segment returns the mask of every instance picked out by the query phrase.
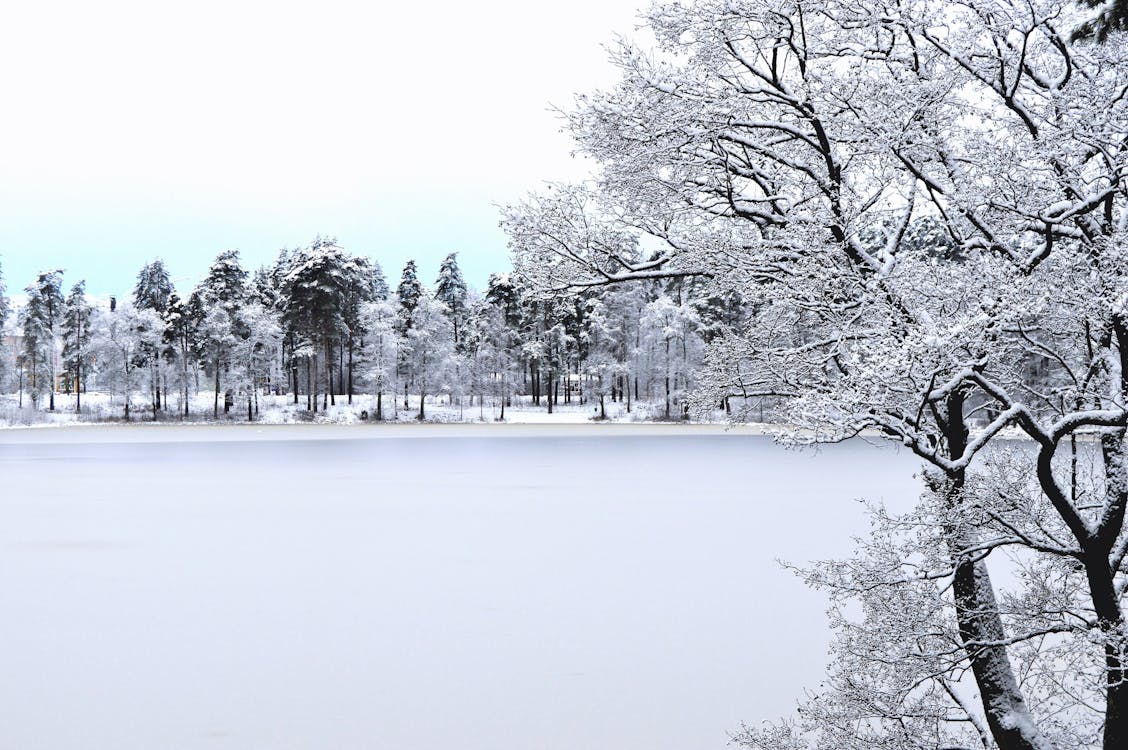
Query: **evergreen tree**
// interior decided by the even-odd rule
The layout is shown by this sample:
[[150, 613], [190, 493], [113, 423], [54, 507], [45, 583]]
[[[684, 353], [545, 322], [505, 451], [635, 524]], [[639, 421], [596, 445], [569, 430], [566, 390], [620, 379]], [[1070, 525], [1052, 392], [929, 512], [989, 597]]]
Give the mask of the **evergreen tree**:
[[248, 272], [241, 267], [238, 250], [228, 250], [220, 253], [210, 267], [208, 273], [198, 288], [202, 303], [207, 306], [221, 305], [232, 318], [239, 308], [246, 300]]
[[1073, 34], [1074, 40], [1087, 39], [1095, 39], [1102, 43], [1106, 42], [1110, 33], [1128, 31], [1128, 0], [1079, 0], [1079, 4], [1095, 10], [1095, 15], [1089, 20], [1078, 27]]
[[398, 286], [396, 295], [399, 305], [399, 326], [398, 330], [403, 344], [400, 360], [400, 369], [403, 380], [404, 409], [409, 409], [408, 393], [411, 371], [407, 348], [410, 344], [410, 333], [413, 327], [413, 319], [415, 311], [423, 295], [423, 289], [418, 279], [415, 260], [408, 260], [403, 270], [400, 282]]
[[133, 303], [139, 309], [151, 309], [161, 315], [167, 312], [170, 297], [175, 290], [162, 260], [157, 259], [143, 267], [139, 273], [133, 293]]
[[73, 385], [76, 396], [76, 413], [81, 412], [81, 398], [89, 371], [91, 356], [90, 344], [91, 338], [91, 320], [93, 311], [85, 296], [85, 281], [78, 281], [72, 288], [66, 299], [62, 325], [63, 349], [63, 363], [67, 377], [68, 388]]
[[404, 330], [410, 329], [412, 325], [412, 316], [423, 294], [423, 288], [418, 279], [415, 260], [408, 260], [404, 268], [401, 279], [396, 292], [400, 307], [401, 324]]
[[[133, 293], [133, 306], [140, 310], [150, 310], [163, 318], [168, 311], [169, 303], [174, 287], [162, 260], [157, 259], [143, 267], [139, 273]], [[142, 349], [141, 356], [146, 364], [149, 375], [150, 394], [154, 421], [162, 405], [162, 382], [160, 341]]]
[[390, 294], [390, 290], [385, 276], [379, 261], [370, 261], [370, 284], [373, 301], [387, 301]]
[[61, 289], [62, 269], [39, 273], [36, 283], [26, 288], [27, 301], [21, 320], [24, 338], [25, 357], [30, 365], [31, 386], [33, 402], [37, 404], [39, 396], [45, 390], [49, 396], [49, 409], [54, 412], [54, 382], [57, 368], [56, 355], [56, 343], [58, 329], [64, 306], [64, 300]]
[[211, 266], [207, 275], [194, 292], [189, 302], [197, 317], [195, 322], [201, 335], [199, 343], [206, 355], [206, 359], [212, 367], [215, 389], [213, 416], [218, 416], [218, 407], [221, 384], [221, 374], [229, 365], [230, 351], [239, 333], [236, 329], [238, 319], [237, 312], [246, 301], [247, 291], [246, 287], [247, 273], [240, 264], [238, 250], [228, 250], [220, 253]]
[[201, 316], [192, 313], [187, 302], [174, 292], [169, 297], [168, 309], [164, 316], [164, 327], [162, 340], [172, 358], [178, 365], [178, 391], [182, 400], [179, 411], [184, 416], [189, 415], [189, 364], [192, 360], [192, 356], [195, 339], [197, 322]]
[[452, 326], [454, 347], [456, 351], [461, 351], [461, 340], [460, 329], [464, 323], [466, 315], [468, 290], [457, 262], [457, 253], [451, 252], [441, 263], [439, 275], [436, 281], [435, 298], [446, 306], [447, 314]]
[[496, 346], [501, 354], [501, 361], [498, 366], [500, 385], [500, 413], [498, 419], [504, 422], [506, 409], [510, 398], [510, 376], [515, 364], [514, 350], [520, 346], [519, 324], [520, 296], [518, 289], [514, 284], [510, 274], [490, 274], [484, 301], [497, 311], [500, 324]]
[[[312, 366], [319, 377], [318, 357], [324, 358], [326, 378], [325, 402], [335, 403], [333, 383], [333, 352], [335, 344], [340, 343], [337, 351], [341, 359], [348, 353], [348, 363], [341, 362], [337, 370], [340, 380], [347, 365], [349, 379], [347, 389], [351, 403], [354, 347], [362, 331], [361, 306], [373, 297], [372, 265], [368, 260], [349, 255], [331, 239], [317, 237], [310, 245], [291, 257], [283, 288], [284, 305], [283, 318], [287, 335], [302, 352], [308, 368]], [[316, 411], [316, 402], [311, 398], [310, 407]], [[316, 380], [311, 374], [307, 380], [312, 383]], [[338, 383], [339, 390], [345, 390], [342, 383]]]

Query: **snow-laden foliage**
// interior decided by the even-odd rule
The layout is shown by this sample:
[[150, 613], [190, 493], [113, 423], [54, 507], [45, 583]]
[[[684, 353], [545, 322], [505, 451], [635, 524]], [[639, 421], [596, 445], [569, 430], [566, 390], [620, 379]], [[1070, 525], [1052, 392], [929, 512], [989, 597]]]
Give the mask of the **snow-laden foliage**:
[[[843, 677], [793, 733], [780, 728], [744, 737], [751, 747], [801, 747], [800, 737], [818, 736], [822, 747], [940, 747], [950, 743], [1033, 749], [1128, 746], [1128, 647], [1123, 609], [1128, 371], [1127, 264], [1128, 176], [1128, 44], [1114, 33], [1101, 45], [1082, 40], [1089, 12], [1065, 0], [865, 3], [792, 0], [656, 2], [643, 18], [656, 43], [651, 51], [622, 42], [612, 54], [623, 75], [617, 87], [580, 98], [568, 122], [581, 150], [601, 165], [590, 185], [552, 188], [502, 212], [518, 272], [549, 299], [554, 291], [665, 277], [707, 278], [711, 297], [738, 296], [748, 307], [748, 319], [712, 328], [697, 403], [777, 401], [794, 440], [840, 440], [869, 430], [902, 443], [931, 464], [922, 538], [910, 545], [864, 547], [862, 558], [885, 570], [918, 548], [935, 557], [927, 566], [948, 576], [947, 601], [927, 584], [894, 587], [880, 603], [863, 584], [832, 587], [862, 605], [862, 624], [876, 639], [862, 646], [845, 627], [834, 667]], [[1002, 476], [979, 468], [1000, 437], [1016, 429], [1033, 440], [1034, 450], [1006, 458], [1012, 473], [1035, 481], [1015, 501], [1035, 519], [1009, 531], [1034, 586], [997, 597], [999, 511], [983, 512], [990, 497], [1008, 490]], [[1037, 632], [1038, 601], [1065, 601], [1081, 616], [1032, 658], [1028, 632]], [[917, 664], [897, 634], [919, 634], [921, 654], [934, 657], [941, 611], [950, 613], [950, 659]], [[1079, 439], [1098, 449], [1099, 469], [1088, 481], [1060, 459], [1065, 446]], [[1063, 663], [1079, 671], [1085, 690], [1059, 674]]]

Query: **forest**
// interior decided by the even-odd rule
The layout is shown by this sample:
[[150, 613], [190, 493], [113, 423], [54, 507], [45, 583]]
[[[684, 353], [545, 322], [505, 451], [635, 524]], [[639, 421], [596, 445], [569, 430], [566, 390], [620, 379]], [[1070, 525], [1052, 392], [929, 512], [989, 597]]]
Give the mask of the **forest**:
[[[90, 414], [90, 393], [108, 394], [113, 411], [95, 410], [98, 419], [258, 419], [267, 399], [285, 395], [305, 419], [318, 418], [338, 402], [362, 405], [368, 419], [427, 418], [427, 404], [438, 399], [502, 421], [515, 398], [550, 413], [561, 404], [591, 404], [592, 418], [606, 418], [607, 403], [619, 403], [625, 413], [666, 420], [689, 419], [689, 396], [705, 347], [723, 327], [737, 323], [748, 312], [738, 295], [715, 295], [696, 277], [636, 282], [566, 294], [541, 294], [512, 273], [492, 274], [483, 292], [469, 289], [453, 252], [443, 260], [432, 287], [421, 281], [414, 261], [407, 262], [397, 285], [391, 289], [379, 263], [348, 252], [331, 239], [317, 238], [306, 247], [282, 251], [272, 266], [244, 270], [237, 251], [220, 252], [196, 288], [178, 292], [159, 258], [139, 270], [130, 298], [92, 300], [80, 279], [66, 288], [63, 270], [44, 271], [24, 289], [23, 303], [11, 311], [5, 298], [0, 320], [9, 319], [0, 380], [18, 410], [54, 412], [65, 407], [79, 417]], [[200, 408], [202, 394], [210, 394], [210, 408]]]

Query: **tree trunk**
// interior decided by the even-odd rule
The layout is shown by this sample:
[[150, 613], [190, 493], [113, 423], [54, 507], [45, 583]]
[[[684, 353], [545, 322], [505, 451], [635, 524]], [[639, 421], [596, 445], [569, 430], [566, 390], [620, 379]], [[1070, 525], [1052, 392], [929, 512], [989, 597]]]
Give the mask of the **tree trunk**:
[[664, 413], [667, 420], [671, 419], [671, 397], [670, 374], [670, 340], [667, 338], [665, 342], [665, 369], [664, 376], [665, 398], [665, 406]]
[[[328, 404], [335, 405], [335, 400], [333, 382], [333, 370], [332, 366], [333, 362], [331, 354], [331, 345], [328, 339], [326, 341], [326, 360], [327, 390], [326, 397]], [[327, 406], [323, 401], [323, 407]]]
[[213, 418], [218, 418], [218, 406], [220, 387], [219, 362], [217, 358], [215, 365], [214, 388]]
[[[1007, 636], [999, 611], [989, 571], [984, 561], [966, 550], [977, 548], [977, 541], [954, 525], [947, 535], [950, 555], [955, 566], [952, 588], [959, 634], [979, 690], [987, 722], [999, 750], [1054, 750], [1054, 746], [1040, 731], [1031, 716], [1005, 646]], [[956, 390], [948, 399], [946, 435], [950, 457], [957, 458], [963, 455], [967, 445], [968, 433], [964, 419], [964, 396]], [[965, 472], [959, 469], [944, 476], [933, 474], [930, 479], [933, 491], [940, 494], [956, 516], [965, 499]]]

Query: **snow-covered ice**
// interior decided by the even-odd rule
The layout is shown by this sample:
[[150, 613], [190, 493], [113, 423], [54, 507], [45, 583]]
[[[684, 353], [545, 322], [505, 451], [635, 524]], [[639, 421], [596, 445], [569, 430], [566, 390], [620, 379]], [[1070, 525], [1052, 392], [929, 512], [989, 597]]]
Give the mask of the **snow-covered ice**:
[[816, 688], [825, 660], [826, 631], [822, 599], [773, 562], [780, 557], [801, 561], [846, 553], [865, 522], [854, 498], [909, 499], [919, 491], [910, 455], [855, 442], [811, 452], [784, 451], [759, 435], [683, 426], [353, 426], [92, 428], [7, 431], [0, 435], [0, 675], [0, 746], [25, 750], [231, 748], [393, 748], [397, 750], [641, 750], [723, 748], [737, 725], [789, 712], [804, 686]]

